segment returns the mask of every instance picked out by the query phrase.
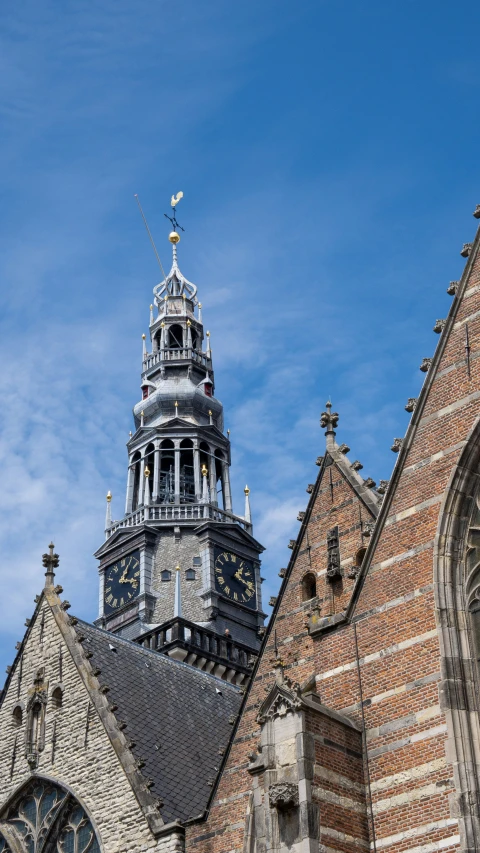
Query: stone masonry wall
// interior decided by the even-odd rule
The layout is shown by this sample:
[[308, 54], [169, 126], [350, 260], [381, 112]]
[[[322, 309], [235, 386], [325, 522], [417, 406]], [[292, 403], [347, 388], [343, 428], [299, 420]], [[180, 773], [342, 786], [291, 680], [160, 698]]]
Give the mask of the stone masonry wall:
[[[204, 587], [202, 572], [202, 566], [195, 566], [196, 578], [192, 581], [187, 581], [185, 575], [186, 570], [193, 567], [193, 556], [200, 556], [199, 541], [193, 530], [182, 528], [177, 540], [173, 529], [162, 531], [155, 551], [152, 583], [154, 592], [159, 595], [156, 603], [153, 620], [157, 624], [174, 617], [175, 569], [178, 563], [181, 568], [182, 609], [184, 618], [192, 621], [201, 622], [207, 621], [200, 594]], [[171, 580], [166, 582], [161, 580], [161, 572], [167, 568], [171, 573]]]
[[[48, 687], [48, 701], [46, 713], [45, 746], [40, 755], [36, 774], [47, 776], [69, 787], [85, 806], [98, 830], [105, 853], [129, 853], [140, 850], [162, 852], [173, 851], [179, 844], [172, 837], [154, 838], [99, 718], [90, 701], [89, 696], [59, 631], [49, 605], [44, 601], [38, 613], [23, 651], [22, 662], [18, 661], [0, 710], [0, 803], [4, 804], [19, 787], [32, 776], [25, 754], [25, 713], [23, 724], [17, 728], [11, 714], [18, 701], [26, 706], [36, 670], [43, 666]], [[60, 682], [63, 687], [63, 705], [59, 708], [54, 707], [51, 692]]]

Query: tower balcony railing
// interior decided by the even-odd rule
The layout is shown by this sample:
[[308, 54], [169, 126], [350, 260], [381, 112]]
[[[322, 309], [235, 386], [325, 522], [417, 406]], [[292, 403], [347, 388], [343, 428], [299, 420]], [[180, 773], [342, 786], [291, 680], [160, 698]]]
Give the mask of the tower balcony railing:
[[180, 521], [198, 521], [209, 520], [239, 524], [246, 532], [251, 532], [251, 525], [242, 518], [211, 504], [195, 503], [186, 503], [184, 504], [161, 504], [144, 507], [140, 507], [127, 515], [119, 521], [113, 521], [111, 525], [106, 531], [106, 539], [110, 538], [117, 530], [126, 528], [135, 527], [147, 522]]
[[224, 679], [240, 684], [248, 679], [259, 652], [244, 644], [233, 640], [231, 636], [223, 636], [210, 629], [199, 625], [181, 617], [174, 617], [161, 625], [136, 638], [135, 642], [148, 649], [175, 657]]
[[143, 369], [147, 370], [159, 363], [191, 360], [196, 362], [206, 368], [211, 369], [211, 358], [207, 354], [192, 348], [173, 348], [169, 349], [165, 349], [146, 355], [143, 360]]

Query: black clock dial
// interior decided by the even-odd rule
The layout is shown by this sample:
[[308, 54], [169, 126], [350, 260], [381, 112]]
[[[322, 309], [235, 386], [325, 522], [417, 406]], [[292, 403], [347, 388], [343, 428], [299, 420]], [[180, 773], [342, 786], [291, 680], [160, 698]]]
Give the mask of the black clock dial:
[[217, 550], [215, 556], [215, 576], [216, 590], [232, 601], [252, 608], [256, 608], [256, 593], [254, 568], [251, 562], [240, 557], [232, 552]]
[[104, 598], [104, 612], [108, 614], [121, 608], [134, 600], [138, 595], [140, 584], [140, 552], [137, 550], [119, 560], [106, 568], [105, 573]]

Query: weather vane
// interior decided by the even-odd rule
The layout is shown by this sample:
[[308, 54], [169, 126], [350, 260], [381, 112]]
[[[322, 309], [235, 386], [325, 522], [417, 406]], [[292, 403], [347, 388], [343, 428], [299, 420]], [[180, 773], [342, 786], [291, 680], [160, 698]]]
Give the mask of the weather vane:
[[171, 201], [171, 207], [173, 212], [173, 216], [169, 216], [166, 214], [163, 215], [170, 221], [175, 232], [179, 229], [183, 232], [186, 230], [181, 226], [180, 226], [176, 218], [176, 206], [183, 197], [183, 191], [179, 191], [176, 196], [172, 194]]

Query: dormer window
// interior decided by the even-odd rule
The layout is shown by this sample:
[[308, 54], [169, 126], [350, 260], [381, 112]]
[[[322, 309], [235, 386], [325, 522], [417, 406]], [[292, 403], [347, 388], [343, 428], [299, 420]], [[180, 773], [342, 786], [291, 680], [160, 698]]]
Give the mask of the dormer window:
[[211, 383], [206, 382], [205, 381], [204, 386], [205, 395], [209, 397], [213, 397], [212, 396], [213, 387]]

